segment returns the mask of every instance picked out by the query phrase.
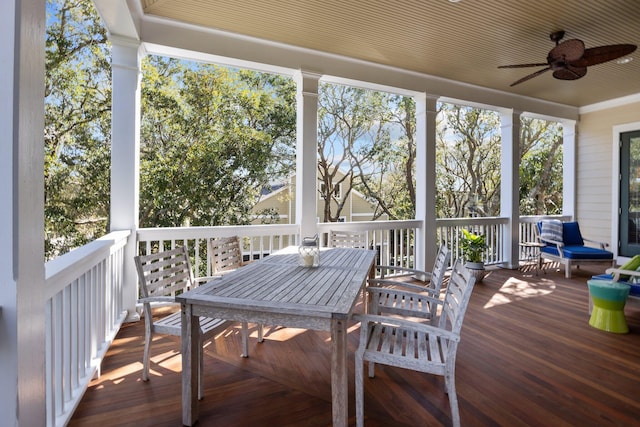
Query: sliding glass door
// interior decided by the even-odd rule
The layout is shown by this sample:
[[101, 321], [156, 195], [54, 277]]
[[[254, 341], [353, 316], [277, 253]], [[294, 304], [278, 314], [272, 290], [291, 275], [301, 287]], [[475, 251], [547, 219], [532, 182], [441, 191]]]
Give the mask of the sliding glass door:
[[623, 256], [632, 256], [640, 253], [640, 130], [629, 132], [621, 133], [620, 156], [620, 222], [619, 233], [620, 243], [619, 254]]

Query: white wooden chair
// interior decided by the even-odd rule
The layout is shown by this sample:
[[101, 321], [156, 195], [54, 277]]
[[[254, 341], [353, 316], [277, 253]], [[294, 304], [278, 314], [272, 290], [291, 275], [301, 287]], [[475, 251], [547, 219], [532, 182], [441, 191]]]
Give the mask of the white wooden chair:
[[245, 265], [241, 248], [239, 236], [234, 236], [230, 237], [209, 239], [208, 244], [208, 252], [211, 263], [211, 267], [212, 275], [215, 276], [223, 275], [228, 272], [232, 271]]
[[367, 232], [365, 231], [330, 230], [329, 235], [329, 247], [336, 248], [360, 248], [367, 249]]
[[[194, 288], [200, 283], [193, 275], [188, 255], [184, 247], [179, 247], [174, 249], [148, 255], [134, 257], [139, 280], [141, 297], [138, 301], [143, 304], [143, 310], [145, 322], [145, 341], [143, 359], [143, 370], [142, 377], [143, 381], [149, 381], [149, 371], [150, 349], [154, 334], [163, 334], [181, 336], [181, 314], [180, 310], [160, 318], [153, 316], [152, 303], [176, 304], [175, 299], [176, 295]], [[225, 330], [235, 322], [228, 321], [200, 316], [201, 340], [199, 344], [198, 363], [199, 374], [198, 395], [200, 400], [203, 395], [203, 344]], [[243, 345], [246, 354], [246, 327], [243, 327]]]
[[[220, 277], [243, 266], [250, 261], [245, 262], [243, 258], [242, 250], [239, 236], [226, 237], [209, 239], [207, 243], [207, 248], [211, 264], [211, 272], [213, 277]], [[248, 339], [245, 338], [248, 336], [248, 326], [246, 322], [242, 322], [243, 334], [243, 357], [248, 357]], [[260, 323], [257, 328], [258, 332], [258, 342], [263, 342], [263, 327]]]
[[[380, 273], [380, 278], [369, 279], [367, 289], [370, 299], [368, 306], [368, 312], [372, 314], [392, 313], [405, 314], [407, 310], [414, 311], [414, 316], [425, 319], [435, 319], [439, 305], [435, 300], [440, 300], [442, 286], [452, 253], [445, 245], [441, 245], [439, 249], [431, 272], [396, 266], [378, 266], [377, 268]], [[409, 292], [397, 292], [404, 289]]]
[[[355, 355], [356, 420], [358, 427], [362, 427], [364, 422], [363, 361], [369, 362], [368, 376], [374, 378], [375, 363], [398, 367], [443, 376], [445, 381], [445, 391], [448, 393], [454, 427], [460, 427], [460, 421], [455, 384], [455, 359], [463, 320], [475, 281], [473, 276], [458, 259], [454, 264], [444, 299], [439, 302], [443, 307], [437, 321], [432, 325], [400, 318], [368, 314], [353, 316], [362, 323], [359, 347]], [[408, 312], [408, 316], [413, 316], [413, 312]]]

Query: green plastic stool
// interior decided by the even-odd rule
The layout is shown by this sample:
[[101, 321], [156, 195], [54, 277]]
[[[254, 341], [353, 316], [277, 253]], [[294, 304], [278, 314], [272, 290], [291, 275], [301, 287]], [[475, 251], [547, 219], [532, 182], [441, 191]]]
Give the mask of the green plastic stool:
[[603, 280], [588, 280], [588, 286], [593, 305], [591, 316], [589, 321], [589, 325], [595, 328], [609, 332], [618, 333], [628, 333], [629, 331], [624, 314], [624, 307], [630, 290], [630, 286], [622, 283]]

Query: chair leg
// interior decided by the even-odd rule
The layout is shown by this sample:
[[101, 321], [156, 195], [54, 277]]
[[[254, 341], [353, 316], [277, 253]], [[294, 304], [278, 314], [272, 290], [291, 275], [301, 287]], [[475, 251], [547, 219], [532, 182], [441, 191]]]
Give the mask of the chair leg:
[[451, 410], [452, 424], [453, 427], [460, 427], [460, 423], [459, 410], [456, 391], [455, 384], [454, 373], [453, 369], [449, 371], [445, 372], [445, 384], [446, 392], [448, 395]]
[[364, 362], [361, 354], [356, 353], [355, 362], [355, 385], [356, 407], [356, 427], [363, 427], [364, 421], [363, 422], [364, 414], [364, 399], [363, 386], [364, 388], [363, 379], [363, 366]]
[[152, 337], [150, 331], [145, 334], [145, 340], [143, 356], [143, 364], [142, 381], [149, 381], [149, 375], [150, 353], [150, 348]]
[[248, 356], [248, 326], [247, 322], [242, 322], [242, 352], [241, 357], [247, 358]]

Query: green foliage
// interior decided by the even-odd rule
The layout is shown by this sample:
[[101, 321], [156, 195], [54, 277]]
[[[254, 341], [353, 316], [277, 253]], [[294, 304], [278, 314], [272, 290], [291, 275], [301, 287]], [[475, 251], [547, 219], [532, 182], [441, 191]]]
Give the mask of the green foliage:
[[44, 143], [45, 147], [45, 256], [49, 259], [103, 235], [108, 229], [110, 161], [110, 118], [111, 100], [109, 47], [106, 34], [90, 1], [48, 1], [47, 10], [49, 14], [46, 32], [45, 119]]
[[294, 170], [295, 119], [295, 86], [291, 79], [247, 71], [238, 71], [212, 65], [181, 62], [173, 59], [148, 57], [143, 66], [143, 117], [141, 131], [141, 167], [140, 226], [198, 226], [248, 224], [251, 218], [251, 209], [259, 197], [261, 189], [274, 179], [282, 177]]
[[495, 112], [471, 107], [448, 104], [442, 104], [438, 115], [436, 164], [437, 210], [438, 217], [449, 218], [498, 216], [500, 211], [500, 191], [501, 153], [500, 116]]
[[562, 151], [562, 130], [559, 123], [529, 118], [522, 118], [521, 123], [520, 146], [521, 159], [520, 168], [520, 215], [550, 215], [562, 213], [562, 192], [563, 186]]
[[461, 229], [462, 235], [460, 238], [460, 246], [463, 252], [463, 256], [467, 262], [483, 262], [483, 255], [486, 248], [486, 236], [481, 234], [476, 234], [466, 229]]
[[[352, 189], [359, 190], [374, 207], [374, 219], [386, 214], [390, 219], [407, 219], [415, 217], [415, 185], [414, 181], [415, 159], [415, 107], [413, 101], [409, 98], [381, 92], [331, 84], [322, 84], [319, 89], [318, 158], [318, 178], [322, 185], [318, 187], [323, 194], [320, 200], [324, 200], [322, 221], [327, 222], [337, 221], [341, 215]], [[334, 189], [339, 186], [343, 189], [340, 193]]]

